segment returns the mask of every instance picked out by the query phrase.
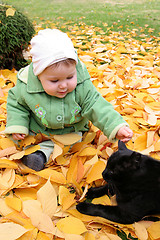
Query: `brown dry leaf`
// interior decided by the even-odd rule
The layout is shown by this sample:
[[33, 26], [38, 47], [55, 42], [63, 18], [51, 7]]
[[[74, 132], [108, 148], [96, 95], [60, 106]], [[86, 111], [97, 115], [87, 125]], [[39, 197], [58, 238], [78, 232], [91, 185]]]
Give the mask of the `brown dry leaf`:
[[11, 222], [7, 222], [9, 223], [0, 223], [0, 229], [1, 239], [6, 240], [14, 240], [20, 237], [25, 233], [28, 231], [28, 230], [21, 226], [21, 225]]
[[85, 226], [81, 220], [77, 218], [69, 216], [70, 217], [66, 217], [58, 221], [57, 224], [58, 229], [64, 233], [71, 234], [75, 234], [79, 235], [87, 231], [86, 227]]

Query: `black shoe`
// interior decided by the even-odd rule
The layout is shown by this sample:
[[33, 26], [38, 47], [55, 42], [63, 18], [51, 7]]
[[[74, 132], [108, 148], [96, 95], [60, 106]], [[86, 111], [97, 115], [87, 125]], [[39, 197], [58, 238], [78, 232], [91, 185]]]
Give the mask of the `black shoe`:
[[36, 171], [39, 171], [43, 169], [45, 165], [46, 161], [46, 157], [44, 153], [41, 151], [37, 151], [33, 153], [25, 156], [21, 159], [23, 164], [32, 169]]

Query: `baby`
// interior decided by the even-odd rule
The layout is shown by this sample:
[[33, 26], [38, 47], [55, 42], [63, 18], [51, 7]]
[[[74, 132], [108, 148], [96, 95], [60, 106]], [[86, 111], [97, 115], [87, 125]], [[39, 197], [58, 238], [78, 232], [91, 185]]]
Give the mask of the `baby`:
[[[75, 132], [79, 134], [89, 130], [88, 122], [90, 121], [104, 133], [108, 138], [112, 142], [118, 139], [124, 142], [129, 141], [132, 137], [133, 133], [132, 131], [119, 113], [115, 111], [112, 105], [104, 99], [91, 82], [89, 74], [84, 64], [78, 58], [71, 39], [64, 33], [56, 29], [39, 30], [39, 34], [32, 38], [31, 45], [32, 63], [18, 72], [18, 77], [16, 86], [9, 90], [7, 102], [7, 123], [5, 133], [12, 135], [14, 140], [22, 140], [29, 134], [35, 134], [40, 132], [47, 135], [54, 134], [63, 134]], [[45, 141], [40, 144], [40, 150], [22, 158], [22, 162], [27, 166], [37, 171], [43, 169], [55, 145], [50, 141]]]

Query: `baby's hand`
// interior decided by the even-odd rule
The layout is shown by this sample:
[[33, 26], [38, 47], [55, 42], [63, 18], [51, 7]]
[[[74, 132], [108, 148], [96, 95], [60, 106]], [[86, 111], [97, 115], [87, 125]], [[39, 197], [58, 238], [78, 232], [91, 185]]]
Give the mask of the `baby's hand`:
[[24, 139], [26, 135], [25, 134], [13, 133], [12, 136], [14, 140], [23, 140]]
[[122, 141], [123, 142], [127, 142], [132, 138], [133, 134], [132, 130], [128, 127], [126, 126], [122, 126], [124, 127], [121, 127], [118, 131], [116, 135], [116, 138]]

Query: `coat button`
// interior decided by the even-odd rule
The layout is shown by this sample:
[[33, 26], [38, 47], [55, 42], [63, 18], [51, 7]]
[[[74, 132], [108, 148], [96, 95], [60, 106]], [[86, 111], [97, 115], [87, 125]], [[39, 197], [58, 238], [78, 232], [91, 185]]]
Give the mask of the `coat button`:
[[57, 121], [62, 121], [62, 116], [61, 115], [57, 115], [57, 118], [56, 116]]

